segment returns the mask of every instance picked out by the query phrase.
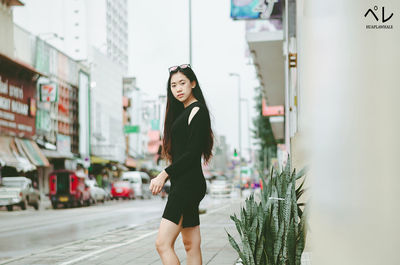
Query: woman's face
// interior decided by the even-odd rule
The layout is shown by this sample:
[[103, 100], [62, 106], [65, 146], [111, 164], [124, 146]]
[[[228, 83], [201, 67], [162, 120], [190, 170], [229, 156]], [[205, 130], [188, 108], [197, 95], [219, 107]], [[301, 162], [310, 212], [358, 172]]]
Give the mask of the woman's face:
[[190, 81], [185, 75], [180, 72], [177, 72], [171, 76], [171, 84], [170, 82], [171, 91], [174, 97], [178, 100], [183, 103], [191, 97], [193, 87], [195, 87], [195, 81], [191, 82]]

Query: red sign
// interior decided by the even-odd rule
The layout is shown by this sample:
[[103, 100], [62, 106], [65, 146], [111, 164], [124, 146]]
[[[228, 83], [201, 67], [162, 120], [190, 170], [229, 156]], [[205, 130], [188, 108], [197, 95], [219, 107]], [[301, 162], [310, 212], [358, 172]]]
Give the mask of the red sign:
[[7, 76], [0, 72], [0, 133], [12, 134], [16, 134], [21, 137], [31, 138], [35, 133], [35, 122], [36, 104], [34, 99], [35, 95], [35, 83], [29, 80]]
[[283, 116], [284, 114], [284, 107], [283, 105], [275, 106], [266, 106], [266, 103], [264, 97], [262, 100], [262, 115], [265, 116]]

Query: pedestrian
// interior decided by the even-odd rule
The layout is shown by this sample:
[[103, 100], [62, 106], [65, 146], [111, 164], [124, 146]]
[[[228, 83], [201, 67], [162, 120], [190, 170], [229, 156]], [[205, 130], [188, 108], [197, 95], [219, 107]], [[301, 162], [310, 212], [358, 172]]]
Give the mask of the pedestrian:
[[155, 196], [162, 190], [166, 180], [170, 179], [171, 185], [167, 203], [162, 216], [156, 241], [156, 248], [164, 265], [172, 265], [181, 264], [174, 250], [175, 239], [181, 233], [187, 256], [187, 265], [202, 265], [199, 211], [198, 207], [206, 192], [206, 182], [202, 170], [201, 162], [203, 157], [204, 163], [208, 163], [212, 156], [212, 150], [214, 139], [209, 112], [197, 79], [189, 63], [178, 66], [169, 67], [169, 77], [167, 85], [167, 101], [164, 125], [164, 134], [162, 152], [162, 156], [172, 163], [158, 174], [156, 178], [151, 180], [150, 189]]

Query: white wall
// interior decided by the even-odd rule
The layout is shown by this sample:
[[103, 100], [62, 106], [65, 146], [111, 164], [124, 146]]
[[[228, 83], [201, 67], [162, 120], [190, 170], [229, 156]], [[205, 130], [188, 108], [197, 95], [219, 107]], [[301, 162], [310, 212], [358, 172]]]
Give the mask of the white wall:
[[[398, 72], [400, 33], [400, 2], [384, 0], [379, 2], [373, 1], [302, 0], [297, 2], [302, 20], [300, 30], [302, 34], [299, 50], [302, 55], [300, 86], [303, 98], [302, 124], [307, 133], [305, 143], [310, 147], [311, 206], [310, 225], [312, 232], [312, 264], [335, 264], [370, 265], [399, 263], [398, 251], [400, 247], [400, 206], [398, 197], [400, 185], [398, 164], [400, 156], [400, 123], [398, 105], [400, 94], [400, 76]], [[377, 4], [380, 18], [383, 5], [387, 17], [394, 12], [393, 18], [386, 24], [394, 24], [393, 30], [367, 30], [366, 25], [375, 23], [373, 17], [365, 18], [364, 14]]]
[[10, 57], [13, 57], [13, 47], [14, 43], [13, 28], [13, 16], [12, 9], [8, 7], [0, 1], [0, 34], [1, 38], [0, 45], [0, 53], [4, 54]]

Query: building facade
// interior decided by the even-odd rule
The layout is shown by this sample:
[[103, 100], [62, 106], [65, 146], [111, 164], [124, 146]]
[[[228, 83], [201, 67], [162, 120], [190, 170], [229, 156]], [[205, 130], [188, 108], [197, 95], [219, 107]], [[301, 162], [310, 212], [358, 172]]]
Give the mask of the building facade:
[[14, 53], [14, 28], [12, 20], [13, 6], [23, 4], [19, 1], [2, 1], [0, 4], [0, 30], [5, 41], [0, 41], [0, 182], [2, 177], [17, 176], [24, 176], [31, 179], [34, 187], [40, 188], [43, 181], [40, 177], [40, 172], [49, 167], [49, 162], [35, 141], [37, 137], [36, 123], [37, 105], [38, 100], [36, 90], [38, 79], [46, 75], [37, 70], [29, 64], [17, 58]]
[[[42, 38], [61, 51], [76, 60], [86, 60], [93, 61], [90, 57], [92, 45], [109, 57], [112, 61], [120, 66], [126, 73], [128, 66], [128, 27], [127, 0], [95, 0], [77, 1], [61, 0], [57, 1], [47, 0], [41, 0], [33, 2], [27, 2], [25, 7], [15, 12], [14, 21], [19, 25]], [[50, 18], [53, 23], [48, 23]]]

